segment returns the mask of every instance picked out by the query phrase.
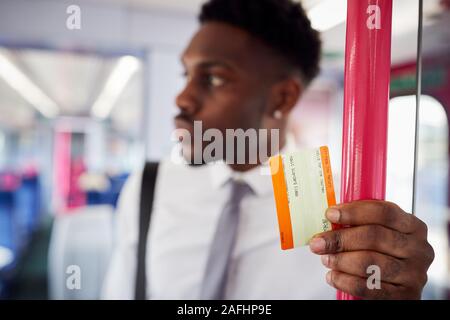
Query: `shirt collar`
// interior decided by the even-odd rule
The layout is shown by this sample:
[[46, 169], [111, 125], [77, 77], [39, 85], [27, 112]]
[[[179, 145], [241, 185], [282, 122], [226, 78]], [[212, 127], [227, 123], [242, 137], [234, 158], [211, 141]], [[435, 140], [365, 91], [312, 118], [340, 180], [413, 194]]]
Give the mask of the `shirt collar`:
[[[218, 189], [222, 188], [229, 180], [243, 181], [249, 185], [258, 197], [270, 194], [272, 191], [272, 185], [269, 167], [267, 162], [246, 172], [234, 172], [223, 160], [208, 164], [211, 175], [211, 180], [213, 188]], [[295, 150], [296, 146], [295, 140], [293, 136], [289, 135], [283, 148], [280, 152], [280, 154]]]

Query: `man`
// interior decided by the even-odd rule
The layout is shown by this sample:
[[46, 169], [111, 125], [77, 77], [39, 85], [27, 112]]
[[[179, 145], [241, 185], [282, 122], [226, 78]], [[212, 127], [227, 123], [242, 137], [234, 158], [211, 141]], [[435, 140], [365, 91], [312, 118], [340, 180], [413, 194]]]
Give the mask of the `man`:
[[[229, 161], [199, 166], [178, 165], [167, 159], [161, 162], [156, 185], [155, 199], [147, 246], [147, 298], [158, 299], [325, 299], [334, 297], [335, 288], [359, 297], [371, 299], [419, 299], [426, 280], [426, 272], [434, 257], [433, 250], [427, 241], [427, 229], [423, 222], [391, 203], [380, 201], [363, 201], [338, 206], [327, 211], [326, 215], [330, 222], [354, 226], [348, 229], [328, 232], [315, 236], [308, 247], [284, 252], [280, 250], [275, 208], [270, 177], [261, 174], [259, 166], [265, 163], [259, 156], [257, 163]], [[300, 5], [288, 0], [211, 0], [203, 6], [200, 16], [201, 26], [181, 57], [186, 71], [186, 86], [176, 99], [180, 112], [175, 121], [177, 127], [195, 136], [194, 122], [201, 121], [202, 130], [215, 129], [225, 136], [227, 129], [256, 129], [279, 130], [279, 146], [282, 152], [292, 149], [286, 131], [288, 116], [307, 86], [319, 71], [320, 41]], [[134, 294], [139, 201], [141, 174], [135, 174], [127, 183], [119, 205], [119, 238], [104, 288], [104, 298], [132, 299]], [[209, 146], [207, 142], [188, 144], [183, 138], [183, 155], [190, 163]], [[366, 286], [367, 268], [372, 265], [380, 266], [381, 273], [381, 290], [371, 290]], [[225, 155], [236, 150], [223, 143], [225, 152], [219, 156], [226, 160]], [[248, 148], [244, 151], [246, 161], [255, 149]], [[238, 215], [238, 220], [228, 211], [231, 206]]]

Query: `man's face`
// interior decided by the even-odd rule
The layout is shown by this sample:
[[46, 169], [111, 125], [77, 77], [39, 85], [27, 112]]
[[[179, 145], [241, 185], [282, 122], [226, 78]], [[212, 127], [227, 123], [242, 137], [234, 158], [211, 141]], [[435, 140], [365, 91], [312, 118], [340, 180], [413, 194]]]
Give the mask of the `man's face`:
[[[268, 96], [274, 77], [273, 62], [267, 48], [246, 32], [238, 28], [222, 23], [211, 22], [203, 24], [190, 43], [182, 56], [182, 62], [185, 68], [186, 82], [185, 87], [176, 100], [180, 113], [175, 119], [176, 129], [187, 129], [193, 138], [194, 133], [194, 121], [202, 121], [202, 131], [212, 128], [217, 129], [225, 136], [226, 129], [241, 129], [246, 130], [251, 128], [258, 129], [265, 127], [264, 120], [268, 107]], [[184, 151], [184, 155], [189, 161], [194, 152], [201, 152], [208, 143], [202, 143], [201, 147], [193, 144], [188, 156]]]

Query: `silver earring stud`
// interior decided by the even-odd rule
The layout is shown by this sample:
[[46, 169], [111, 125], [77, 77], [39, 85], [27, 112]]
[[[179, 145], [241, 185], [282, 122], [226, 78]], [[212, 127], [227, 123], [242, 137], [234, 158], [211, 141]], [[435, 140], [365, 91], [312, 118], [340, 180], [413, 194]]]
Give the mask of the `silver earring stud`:
[[283, 117], [283, 115], [281, 111], [278, 110], [274, 112], [273, 117], [278, 120], [282, 119]]

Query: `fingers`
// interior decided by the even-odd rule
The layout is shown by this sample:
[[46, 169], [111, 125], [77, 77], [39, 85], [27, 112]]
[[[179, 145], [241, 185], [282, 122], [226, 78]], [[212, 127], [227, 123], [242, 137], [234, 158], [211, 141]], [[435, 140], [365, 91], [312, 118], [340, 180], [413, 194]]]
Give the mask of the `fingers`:
[[[422, 290], [427, 280], [427, 270], [434, 258], [434, 252], [427, 240], [427, 227], [422, 221], [412, 215], [408, 214], [395, 204], [383, 201], [358, 201], [340, 205], [328, 209], [326, 215], [330, 222], [351, 227], [322, 233], [315, 236], [310, 242], [311, 251], [322, 256], [323, 265], [333, 270], [327, 274], [327, 281], [334, 287], [352, 295], [368, 299], [420, 299]], [[367, 281], [377, 279], [375, 288]]]
[[422, 252], [423, 247], [427, 242], [419, 240], [412, 236], [377, 225], [365, 225], [354, 227], [341, 229], [322, 233], [314, 237], [310, 242], [310, 247], [313, 252], [317, 254], [331, 254], [350, 251], [360, 251], [364, 250], [373, 251], [399, 258], [408, 258], [413, 257]]
[[379, 201], [373, 201], [358, 201], [339, 205], [328, 209], [326, 215], [330, 221], [337, 224], [357, 226], [360, 225], [377, 224], [406, 234], [419, 233], [421, 237], [426, 238], [427, 234], [427, 228], [425, 224], [416, 217], [403, 211], [399, 206], [391, 202]]
[[328, 284], [339, 290], [364, 299], [420, 299], [420, 292], [405, 287], [383, 282], [380, 283], [380, 287], [376, 288], [368, 284], [368, 280], [365, 278], [337, 271], [330, 271], [326, 277]]
[[328, 255], [324, 255], [321, 257], [323, 265], [328, 268], [348, 274], [364, 278], [368, 278], [370, 267], [375, 266], [379, 268], [380, 272], [381, 281], [392, 284], [399, 285], [406, 283], [411, 275], [411, 271], [408, 267], [408, 265], [405, 260], [398, 259], [375, 252], [367, 251], [355, 251], [357, 252], [352, 252]]

